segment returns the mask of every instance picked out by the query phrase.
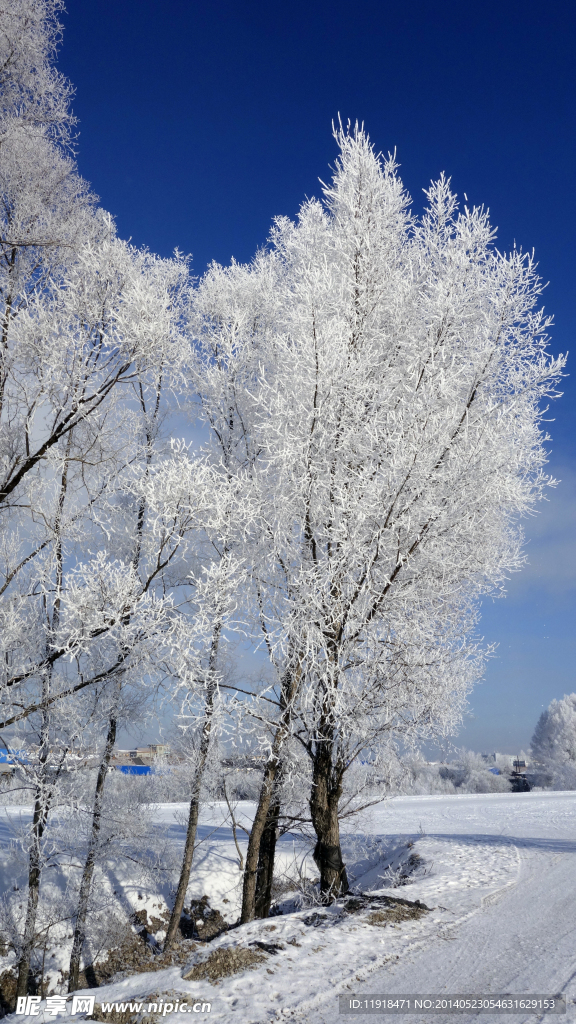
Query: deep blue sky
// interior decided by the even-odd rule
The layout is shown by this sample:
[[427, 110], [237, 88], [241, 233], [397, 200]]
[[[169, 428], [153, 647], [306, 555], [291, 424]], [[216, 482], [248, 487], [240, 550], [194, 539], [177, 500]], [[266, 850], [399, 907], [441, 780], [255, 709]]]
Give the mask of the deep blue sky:
[[[202, 273], [209, 261], [248, 260], [265, 240], [274, 214], [294, 215], [305, 195], [319, 194], [318, 176], [326, 180], [336, 152], [330, 122], [338, 116], [364, 121], [378, 149], [397, 150], [403, 179], [419, 208], [424, 187], [444, 169], [459, 193], [490, 208], [500, 247], [534, 248], [546, 282], [546, 308], [554, 313], [553, 351], [572, 349], [576, 316], [575, 248], [576, 244], [576, 6], [567, 0], [491, 0], [476, 3], [354, 0], [265, 2], [230, 0], [69, 0], [59, 67], [78, 87], [74, 108], [80, 119], [79, 166], [116, 219], [121, 235], [166, 256], [176, 247], [193, 255], [195, 273]], [[576, 385], [568, 377], [564, 397], [553, 407], [551, 470], [563, 480], [539, 519], [528, 524], [530, 568], [511, 582], [508, 599], [484, 607], [481, 633], [501, 646], [471, 702], [473, 715], [458, 740], [473, 748], [511, 751], [527, 745], [538, 715], [553, 697], [576, 690], [576, 537]]]

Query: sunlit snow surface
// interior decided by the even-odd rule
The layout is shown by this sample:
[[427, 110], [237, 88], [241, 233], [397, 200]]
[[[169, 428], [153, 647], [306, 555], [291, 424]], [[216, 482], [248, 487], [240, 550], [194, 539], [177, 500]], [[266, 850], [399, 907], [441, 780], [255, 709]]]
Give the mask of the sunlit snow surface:
[[[386, 892], [435, 908], [421, 919], [383, 928], [363, 923], [355, 914], [338, 919], [332, 914], [320, 927], [305, 923], [309, 910], [234, 929], [214, 941], [209, 947], [244, 945], [255, 939], [277, 943], [285, 948], [256, 969], [221, 980], [218, 984], [182, 981], [182, 968], [137, 975], [96, 990], [98, 1001], [133, 1000], [170, 992], [211, 1002], [210, 1019], [224, 1023], [258, 1024], [281, 1019], [323, 1024], [356, 1019], [338, 1014], [338, 993], [537, 994], [564, 992], [570, 999], [565, 1017], [469, 1015], [361, 1016], [361, 1020], [428, 1022], [510, 1021], [576, 1021], [576, 793], [531, 793], [395, 798], [374, 808], [363, 823], [364, 835], [345, 840], [351, 869], [369, 868], [354, 880], [361, 889], [382, 889], [380, 850], [396, 848], [410, 841], [423, 861], [422, 871], [407, 885]], [[219, 827], [222, 810], [216, 805], [203, 818], [202, 837], [189, 894], [204, 894], [232, 920], [238, 907], [240, 874], [231, 829]], [[177, 849], [183, 841], [182, 806], [165, 805], [158, 808], [158, 820], [169, 826], [170, 843]], [[306, 847], [286, 836], [279, 846], [280, 869], [288, 870], [305, 856]], [[131, 905], [138, 906], [136, 887], [130, 892], [129, 866], [115, 865], [115, 878], [122, 880]], [[188, 1013], [168, 1015], [173, 1024], [192, 1020]], [[242, 805], [246, 825], [253, 807]]]

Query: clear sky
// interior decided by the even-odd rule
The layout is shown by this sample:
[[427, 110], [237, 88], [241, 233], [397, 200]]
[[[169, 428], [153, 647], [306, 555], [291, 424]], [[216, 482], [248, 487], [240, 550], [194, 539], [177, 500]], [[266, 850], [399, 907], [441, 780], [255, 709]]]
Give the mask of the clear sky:
[[[470, 203], [489, 206], [501, 248], [534, 248], [547, 289], [545, 307], [555, 315], [552, 350], [572, 349], [576, 316], [576, 6], [572, 0], [484, 0], [480, 3], [428, 0], [290, 0], [69, 0], [59, 67], [78, 87], [74, 108], [80, 119], [79, 167], [117, 220], [120, 234], [165, 256], [176, 247], [193, 255], [194, 272], [201, 274], [209, 261], [248, 260], [266, 239], [273, 215], [294, 216], [303, 197], [319, 194], [318, 177], [326, 179], [337, 149], [331, 135], [332, 118], [363, 120], [378, 150], [397, 150], [403, 180], [420, 209], [423, 188], [444, 170]], [[576, 386], [571, 375], [551, 412], [550, 471], [563, 480], [540, 515], [526, 524], [530, 565], [510, 582], [507, 600], [483, 605], [481, 634], [500, 645], [482, 683], [471, 696], [471, 714], [458, 741], [477, 750], [513, 751], [528, 744], [537, 718], [553, 697], [576, 690]]]

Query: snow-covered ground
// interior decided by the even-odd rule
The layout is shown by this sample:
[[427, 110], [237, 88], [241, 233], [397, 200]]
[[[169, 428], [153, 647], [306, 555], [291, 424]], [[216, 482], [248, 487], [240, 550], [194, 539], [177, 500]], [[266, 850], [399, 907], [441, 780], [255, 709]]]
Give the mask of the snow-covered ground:
[[[356, 886], [423, 903], [432, 910], [418, 919], [384, 925], [370, 923], [370, 912], [351, 914], [311, 908], [230, 930], [193, 955], [191, 966], [204, 960], [216, 950], [261, 949], [249, 943], [262, 942], [280, 947], [277, 952], [262, 952], [262, 963], [212, 984], [209, 980], [184, 981], [185, 966], [131, 976], [95, 990], [98, 1002], [189, 999], [211, 1003], [210, 1017], [224, 1024], [258, 1024], [281, 1019], [323, 1024], [356, 1019], [338, 1014], [339, 994], [567, 994], [568, 1010], [562, 1017], [518, 1013], [513, 1021], [576, 1020], [576, 917], [573, 906], [576, 889], [576, 792], [412, 797], [397, 797], [374, 808], [363, 824], [363, 835], [347, 839], [345, 848]], [[240, 875], [237, 852], [230, 828], [221, 827], [222, 809], [216, 805], [203, 816], [201, 843], [189, 893], [195, 896], [209, 895], [211, 904], [232, 921], [238, 909]], [[285, 836], [280, 845], [279, 868], [291, 876], [316, 873], [303, 844]], [[409, 883], [399, 888], [382, 888], [391, 878], [384, 876], [386, 863], [416, 855], [420, 859]], [[145, 893], [130, 885], [128, 867], [122, 873], [116, 864], [114, 878], [132, 907], [152, 906], [161, 894]], [[182, 808], [164, 804], [157, 812], [176, 851], [183, 839]], [[473, 1014], [415, 1014], [383, 1018], [437, 1024], [478, 1019]], [[188, 1013], [171, 1013], [168, 1018], [175, 1024], [190, 1020]], [[486, 1022], [504, 1019], [488, 1012], [479, 1018]], [[251, 806], [240, 807], [248, 824]]]

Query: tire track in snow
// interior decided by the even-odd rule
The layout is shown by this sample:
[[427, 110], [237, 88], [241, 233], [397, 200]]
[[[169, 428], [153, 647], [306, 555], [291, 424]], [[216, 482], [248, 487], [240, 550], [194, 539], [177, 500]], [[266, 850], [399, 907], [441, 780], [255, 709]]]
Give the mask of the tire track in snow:
[[[502, 901], [512, 890], [516, 889], [519, 883], [519, 876], [516, 879], [505, 885], [484, 897], [482, 897], [481, 904], [482, 909], [494, 906]], [[511, 842], [511, 846], [514, 850], [516, 854], [518, 874], [520, 873], [522, 865], [522, 858], [518, 846]]]

